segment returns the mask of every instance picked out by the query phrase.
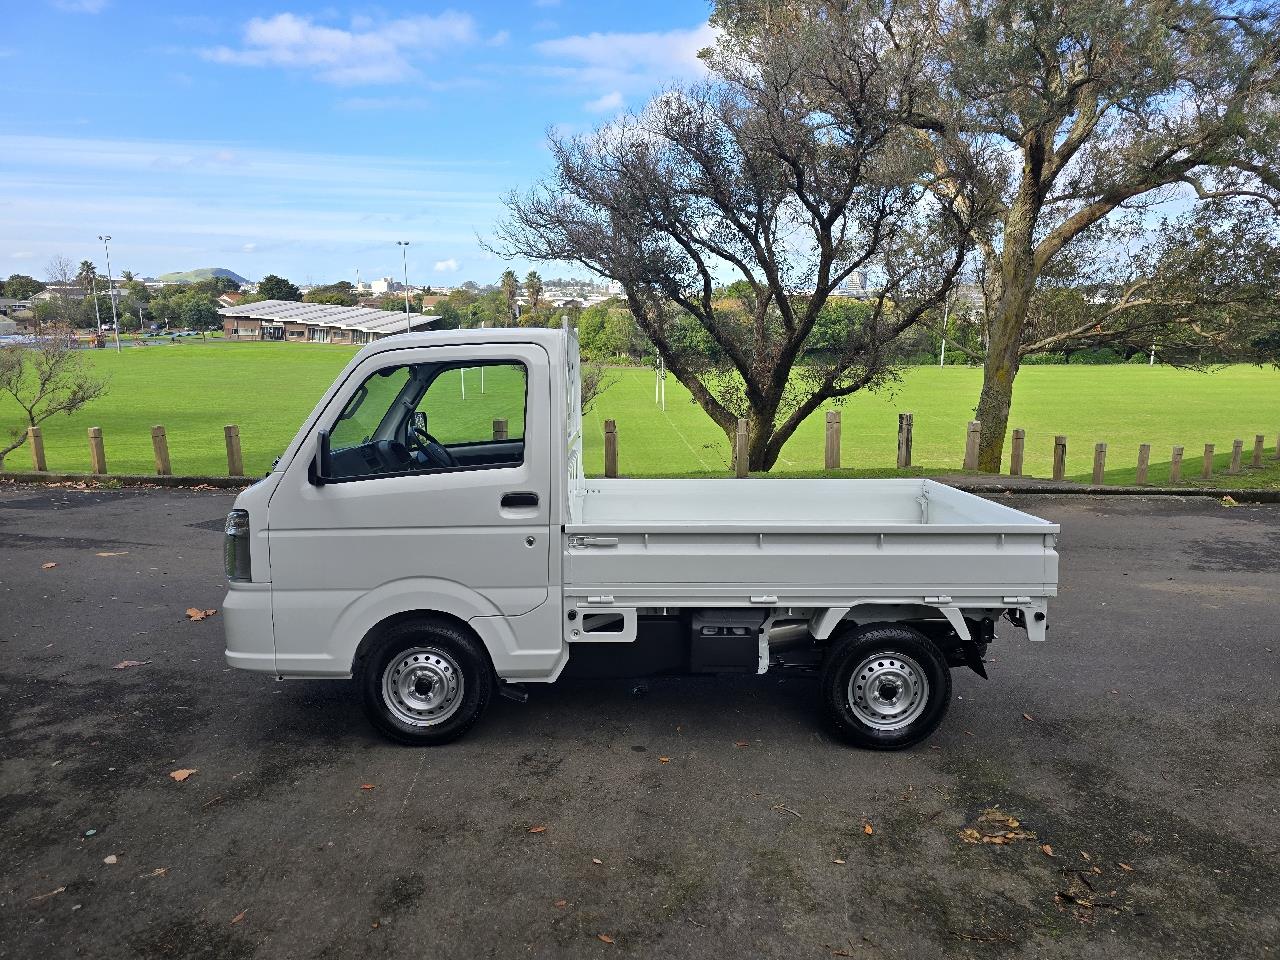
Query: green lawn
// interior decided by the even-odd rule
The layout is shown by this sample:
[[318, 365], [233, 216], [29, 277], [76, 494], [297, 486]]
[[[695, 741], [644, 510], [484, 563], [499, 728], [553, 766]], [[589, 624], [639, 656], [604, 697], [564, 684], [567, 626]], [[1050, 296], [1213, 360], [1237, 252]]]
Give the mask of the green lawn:
[[[44, 424], [48, 465], [53, 471], [87, 471], [86, 427], [102, 426], [111, 472], [152, 473], [150, 426], [165, 425], [175, 474], [225, 473], [222, 425], [239, 424], [247, 472], [261, 474], [289, 442], [303, 418], [352, 354], [352, 347], [307, 344], [186, 343], [91, 353], [92, 361], [110, 381], [110, 393], [73, 417]], [[1027, 367], [1020, 373], [1010, 426], [1027, 430], [1026, 473], [1048, 476], [1055, 433], [1069, 436], [1068, 473], [1073, 479], [1089, 480], [1095, 442], [1108, 442], [1108, 483], [1132, 482], [1139, 443], [1152, 443], [1151, 483], [1164, 484], [1172, 445], [1185, 446], [1184, 479], [1198, 483], [1204, 443], [1215, 443], [1220, 483], [1280, 485], [1280, 467], [1271, 459], [1280, 425], [1280, 371], [1239, 366], [1207, 374], [1127, 364], [1123, 366]], [[892, 472], [898, 411], [914, 413], [914, 463], [926, 472], [957, 471], [961, 463], [966, 422], [972, 417], [982, 375], [975, 368], [911, 368], [893, 389], [855, 397], [843, 406], [842, 464], [851, 475]], [[653, 404], [653, 372], [623, 369], [610, 372], [613, 383], [586, 416], [586, 462], [590, 473], [602, 470], [602, 419], [613, 418], [618, 422], [620, 472], [636, 476], [723, 475], [728, 471], [730, 445], [673, 378], [668, 378], [666, 411]], [[822, 413], [806, 422], [784, 449], [776, 475], [811, 475], [822, 469]], [[1233, 438], [1245, 439], [1247, 464], [1256, 433], [1265, 433], [1269, 470], [1223, 478]], [[475, 404], [477, 423], [492, 414], [495, 401], [468, 380], [468, 404]], [[26, 469], [31, 460], [25, 447], [9, 455], [8, 469]], [[15, 423], [13, 404], [0, 401], [0, 423]]]

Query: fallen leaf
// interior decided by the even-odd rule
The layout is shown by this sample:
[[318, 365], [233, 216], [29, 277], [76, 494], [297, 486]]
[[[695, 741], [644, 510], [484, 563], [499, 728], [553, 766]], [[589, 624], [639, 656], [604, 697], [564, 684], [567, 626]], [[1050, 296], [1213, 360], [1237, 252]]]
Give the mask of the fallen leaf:
[[129, 659], [119, 662], [111, 668], [117, 670], [122, 670], [138, 666], [149, 664], [152, 661], [128, 660]]
[[832, 864], [844, 865], [847, 862], [843, 859], [833, 859]]
[[1047, 856], [1052, 857], [1054, 856], [1053, 849], [1051, 845], [1047, 843], [1040, 845], [1041, 851]]
[[29, 898], [29, 902], [37, 902], [59, 894], [66, 891], [66, 885], [57, 888], [47, 893], [35, 897]]
[[247, 910], [243, 910], [230, 920], [231, 925], [237, 924], [244, 920], [247, 914]]
[[1227, 507], [1235, 507], [1240, 505], [1231, 495], [1224, 495], [1221, 501], [1222, 504]]
[[1081, 851], [1081, 857], [1087, 861], [1091, 861], [1091, 856], [1087, 852]]
[[564, 899], [555, 900], [553, 905], [557, 908], [562, 908], [567, 907], [568, 901]]
[[984, 811], [978, 818], [978, 822], [986, 822], [999, 824], [1009, 829], [1015, 829], [1021, 826], [1020, 821], [1014, 817], [995, 808]]
[[118, 552], [100, 552], [96, 553], [96, 556], [101, 557], [110, 557], [123, 556], [128, 554], [128, 551], [120, 551]]
[[195, 607], [186, 609], [186, 615], [190, 621], [197, 622], [217, 614], [217, 609], [200, 609]]
[[532, 834], [539, 834], [545, 832], [547, 828], [545, 825], [537, 825], [529, 828], [528, 832]]
[[190, 769], [181, 769], [173, 771], [168, 775], [177, 782], [182, 782], [189, 778], [192, 775], [197, 772], [197, 768], [192, 768]]
[[969, 843], [980, 843], [983, 835], [976, 829], [970, 827], [964, 829], [960, 832], [960, 836], [963, 841]]
[[596, 865], [602, 865], [602, 860], [598, 858], [592, 858], [592, 863]]
[[112, 854], [107, 856], [103, 860], [104, 864], [112, 865], [118, 863], [118, 859], [117, 855]]
[[150, 874], [139, 875], [139, 878], [146, 878], [161, 877], [167, 875], [168, 869], [167, 867], [158, 867], [149, 873]]
[[740, 740], [735, 742], [735, 747], [742, 748], [750, 746], [749, 741]]
[[1034, 722], [1034, 718], [1029, 714], [1024, 712], [1022, 715], [1024, 719], [1029, 722]]
[[59, 565], [55, 562], [46, 562], [41, 565], [41, 569], [45, 570], [52, 569]]
[[370, 783], [362, 783], [360, 789], [365, 791], [369, 791], [375, 789], [375, 785]]
[[663, 757], [659, 757], [659, 762], [662, 764], [666, 764], [670, 762], [671, 758], [666, 756], [661, 756]]
[[1132, 872], [1134, 868], [1126, 863], [1121, 862], [1117, 864], [1123, 871], [1128, 872]]
[[874, 829], [870, 823], [864, 823], [863, 831], [865, 835], [874, 835]]
[[608, 944], [613, 944], [616, 942], [612, 936], [605, 934], [597, 934], [597, 938], [602, 942]]

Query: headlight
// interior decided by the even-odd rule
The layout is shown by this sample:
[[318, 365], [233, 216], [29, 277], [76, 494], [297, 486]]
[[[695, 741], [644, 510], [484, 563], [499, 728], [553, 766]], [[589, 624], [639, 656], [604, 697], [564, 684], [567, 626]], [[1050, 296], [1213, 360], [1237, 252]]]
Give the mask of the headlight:
[[248, 511], [241, 509], [235, 509], [228, 514], [225, 527], [224, 560], [226, 575], [229, 581], [252, 581], [249, 538], [250, 534]]

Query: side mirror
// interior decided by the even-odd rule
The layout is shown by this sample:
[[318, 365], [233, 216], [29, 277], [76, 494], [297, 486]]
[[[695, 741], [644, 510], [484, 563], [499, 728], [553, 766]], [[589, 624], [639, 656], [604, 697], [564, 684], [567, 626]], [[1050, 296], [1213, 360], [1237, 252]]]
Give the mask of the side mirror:
[[331, 462], [330, 439], [329, 430], [319, 430], [316, 435], [317, 441], [315, 456], [309, 471], [309, 479], [312, 484], [318, 486], [324, 486], [331, 478]]

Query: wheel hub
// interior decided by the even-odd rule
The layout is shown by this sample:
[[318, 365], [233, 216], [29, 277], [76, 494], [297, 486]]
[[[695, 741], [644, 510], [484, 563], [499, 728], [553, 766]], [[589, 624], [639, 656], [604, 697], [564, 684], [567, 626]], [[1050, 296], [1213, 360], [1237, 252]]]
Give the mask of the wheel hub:
[[383, 675], [383, 698], [390, 711], [401, 721], [414, 726], [430, 726], [442, 723], [451, 717], [461, 706], [464, 687], [463, 676], [457, 664], [450, 655], [436, 648], [412, 648], [397, 655], [388, 663]]
[[887, 731], [901, 729], [915, 720], [923, 713], [929, 697], [929, 685], [925, 673], [916, 661], [899, 653], [882, 651], [865, 658], [852, 672], [848, 687], [848, 703], [860, 721], [875, 729]]

